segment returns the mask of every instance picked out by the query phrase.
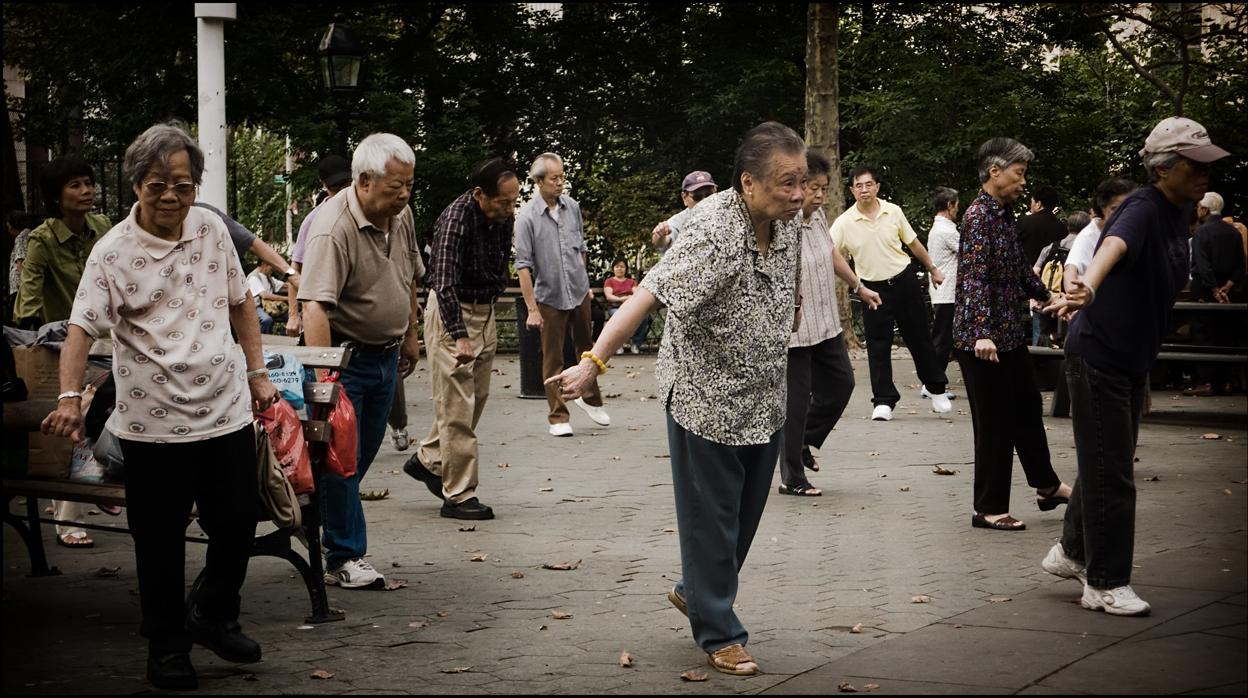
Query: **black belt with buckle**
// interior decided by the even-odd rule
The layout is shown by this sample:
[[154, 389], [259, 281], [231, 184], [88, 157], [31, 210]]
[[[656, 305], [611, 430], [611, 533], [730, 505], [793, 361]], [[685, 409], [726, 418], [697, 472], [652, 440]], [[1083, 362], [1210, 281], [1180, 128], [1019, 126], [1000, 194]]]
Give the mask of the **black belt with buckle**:
[[868, 287], [873, 284], [880, 284], [892, 286], [904, 280], [909, 272], [909, 266], [907, 269], [895, 276], [885, 280], [876, 281], [874, 280], [863, 280], [867, 283]]
[[331, 338], [331, 343], [335, 346], [346, 347], [351, 348], [354, 353], [379, 354], [383, 354], [398, 348], [402, 344], [403, 338], [401, 337], [393, 339], [383, 344], [367, 344], [339, 335], [334, 334]]

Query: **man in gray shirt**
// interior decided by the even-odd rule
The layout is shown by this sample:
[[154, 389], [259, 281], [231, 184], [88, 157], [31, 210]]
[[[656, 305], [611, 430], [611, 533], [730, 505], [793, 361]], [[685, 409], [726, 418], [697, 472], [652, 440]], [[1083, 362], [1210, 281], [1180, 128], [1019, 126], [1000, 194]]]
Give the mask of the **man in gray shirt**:
[[[581, 212], [577, 201], [563, 194], [565, 179], [562, 159], [555, 153], [544, 153], [535, 160], [529, 174], [537, 193], [521, 210], [515, 220], [515, 265], [528, 312], [526, 326], [531, 331], [540, 330], [543, 359], [543, 378], [548, 379], [562, 372], [564, 339], [570, 323], [577, 353], [591, 349], [592, 292], [589, 285]], [[554, 436], [572, 436], [569, 412], [557, 386], [547, 384], [546, 391], [549, 407], [549, 433]], [[574, 401], [599, 425], [608, 426], [610, 421], [595, 379], [583, 397]]]

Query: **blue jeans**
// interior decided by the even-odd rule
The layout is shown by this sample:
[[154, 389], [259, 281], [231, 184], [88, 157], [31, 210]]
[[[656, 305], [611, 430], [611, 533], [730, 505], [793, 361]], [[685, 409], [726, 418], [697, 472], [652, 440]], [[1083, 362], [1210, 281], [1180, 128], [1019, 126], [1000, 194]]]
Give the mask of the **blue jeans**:
[[265, 310], [262, 305], [257, 305], [256, 309], [259, 322], [260, 328], [262, 334], [270, 334], [275, 321]]
[[353, 559], [363, 557], [367, 549], [366, 526], [360, 494], [360, 485], [384, 439], [397, 381], [398, 348], [381, 352], [356, 352], [342, 373], [341, 383], [352, 403], [356, 414], [358, 432], [357, 471], [353, 477], [343, 478], [322, 470], [317, 484], [321, 507], [326, 568], [332, 570]]
[[[647, 314], [632, 336], [631, 343], [639, 347], [643, 345], [647, 336], [653, 320], [651, 315]], [[620, 307], [618, 306], [607, 309], [607, 316], [608, 320], [612, 317], [619, 311]]]

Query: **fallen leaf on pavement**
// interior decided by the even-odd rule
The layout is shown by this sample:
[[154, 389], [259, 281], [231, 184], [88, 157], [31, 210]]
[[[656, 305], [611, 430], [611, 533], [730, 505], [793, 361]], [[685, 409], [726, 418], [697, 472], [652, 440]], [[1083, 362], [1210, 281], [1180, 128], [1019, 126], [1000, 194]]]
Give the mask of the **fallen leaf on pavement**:
[[1248, 484], [1248, 480], [1233, 480], [1232, 483], [1235, 484]]
[[507, 463], [499, 463], [497, 467], [500, 468], [509, 468], [511, 464]]
[[958, 472], [957, 470], [947, 469], [938, 465], [934, 466], [933, 473], [937, 475], [951, 476], [956, 474]]
[[551, 492], [553, 491], [553, 487], [546, 487], [542, 488], [539, 488], [539, 492]]
[[603, 395], [603, 397], [607, 399], [613, 399], [621, 397], [621, 393], [608, 393]]
[[427, 621], [422, 620], [420, 621], [416, 621], [409, 623], [408, 628], [418, 629], [427, 627], [431, 624]]
[[561, 611], [552, 611], [551, 616], [553, 619], [560, 620], [572, 619], [574, 614], [566, 613]]
[[1226, 495], [1232, 495], [1232, 491], [1229, 489], [1224, 489], [1223, 492]]
[[669, 527], [668, 528], [664, 528], [662, 532], [667, 533], [673, 533], [677, 532], [677, 529]]
[[991, 603], [1002, 603], [1012, 601], [1012, 597], [1002, 596], [992, 596], [987, 600]]
[[389, 496], [391, 490], [387, 489], [377, 491], [373, 491], [361, 492], [360, 497], [361, 501], [374, 501], [384, 499]]
[[249, 681], [253, 682], [258, 680], [257, 676], [253, 674], [248, 674], [243, 677], [243, 681]]
[[620, 656], [618, 661], [620, 667], [629, 668], [633, 666], [633, 658], [631, 654], [626, 651], [623, 651]]
[[612, 459], [614, 461], [619, 461], [623, 459], [619, 456], [612, 456], [611, 460]]
[[117, 577], [120, 569], [120, 567], [101, 567], [93, 571], [93, 576], [97, 578], [110, 578]]
[[850, 633], [855, 634], [861, 634], [863, 630], [863, 626], [862, 623], [856, 623], [849, 631]]
[[435, 615], [440, 618], [446, 618], [450, 616], [449, 612], [441, 611], [435, 613]]
[[666, 459], [670, 458], [670, 454], [661, 454], [663, 455], [658, 455], [654, 456], [655, 458], [662, 459]]
[[639, 377], [639, 373], [635, 371], [630, 371], [625, 374], [625, 377], [630, 379]]
[[1219, 440], [1223, 437], [1219, 434], [1215, 433], [1206, 433], [1201, 436], [1201, 439], [1208, 440]]
[[391, 579], [386, 581], [382, 589], [384, 591], [391, 591], [407, 587], [407, 582], [404, 580]]
[[325, 680], [330, 679], [335, 675], [332, 673], [322, 669], [311, 671], [310, 678], [320, 679]]
[[537, 630], [539, 631], [543, 631], [547, 629], [547, 627], [544, 623], [543, 625], [539, 626]]
[[926, 595], [918, 595], [911, 598], [911, 603], [918, 604], [922, 604], [931, 602], [931, 597]]
[[510, 576], [515, 579], [523, 579], [525, 576], [523, 572], [517, 571], [513, 571]]
[[876, 451], [872, 451], [867, 453], [868, 456], [877, 456], [881, 455], [880, 452]]
[[679, 677], [683, 680], [693, 682], [701, 682], [707, 680], [707, 674], [704, 672], [696, 670], [689, 670], [682, 673]]
[[574, 570], [578, 568], [582, 560], [578, 560], [574, 562], [557, 563], [559, 564], [544, 563], [542, 567], [545, 569], [563, 571]]
[[472, 668], [472, 666], [465, 666], [461, 667], [454, 667], [445, 669], [441, 669], [440, 672], [446, 674], [455, 674], [469, 672]]
[[856, 688], [847, 682], [842, 682], [838, 684], [838, 691], [847, 693], [858, 692]]
[[468, 525], [470, 526], [465, 526], [458, 528], [458, 532], [472, 532], [476, 530], [476, 525]]
[[1161, 479], [1159, 475], [1154, 475], [1154, 476], [1146, 478], [1145, 477], [1145, 481], [1150, 482], [1156, 482], [1161, 480], [1159, 479]]
[[899, 487], [899, 491], [904, 492], [909, 492], [910, 490], [909, 486]]
[[488, 557], [488, 553], [475, 553], [470, 559], [470, 561], [477, 562], [486, 561], [487, 557]]
[[873, 690], [881, 688], [878, 684], [873, 683], [865, 684], [863, 688], [867, 690]]

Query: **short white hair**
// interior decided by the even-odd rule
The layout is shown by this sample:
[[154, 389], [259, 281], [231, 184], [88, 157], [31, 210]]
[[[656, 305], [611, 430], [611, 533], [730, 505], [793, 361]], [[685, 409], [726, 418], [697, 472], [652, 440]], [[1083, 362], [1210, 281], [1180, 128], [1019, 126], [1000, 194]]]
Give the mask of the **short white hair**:
[[1199, 203], [1200, 206], [1205, 208], [1209, 211], [1211, 215], [1220, 216], [1224, 206], [1224, 200], [1222, 196], [1215, 192], [1208, 192]]
[[558, 154], [552, 152], [548, 152], [540, 155], [536, 158], [531, 167], [529, 173], [529, 177], [531, 181], [535, 182], [545, 177], [547, 173], [548, 167], [547, 162], [550, 161], [556, 162], [562, 166], [563, 162], [561, 158]]
[[387, 165], [392, 158], [404, 164], [414, 166], [415, 159], [413, 150], [403, 139], [396, 135], [388, 133], [374, 133], [363, 139], [354, 151], [351, 166], [352, 178], [358, 182], [363, 173], [375, 178], [385, 176]]

